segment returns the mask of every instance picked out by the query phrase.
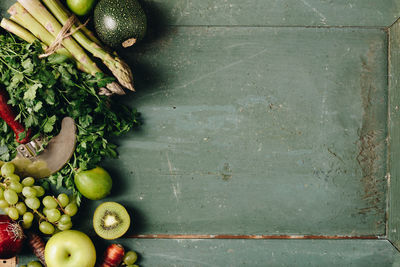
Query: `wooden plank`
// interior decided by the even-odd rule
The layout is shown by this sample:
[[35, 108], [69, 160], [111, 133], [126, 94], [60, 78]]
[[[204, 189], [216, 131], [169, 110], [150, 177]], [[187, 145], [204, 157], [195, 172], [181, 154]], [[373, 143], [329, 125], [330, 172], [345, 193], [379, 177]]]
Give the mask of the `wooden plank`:
[[389, 26], [399, 17], [400, 11], [400, 7], [395, 0], [337, 0], [333, 1], [317, 0], [249, 0], [245, 1], [241, 0], [205, 0], [201, 1], [193, 0], [172, 0], [168, 1], [160, 0], [145, 0], [150, 18], [156, 19], [158, 24], [181, 25], [221, 25], [274, 26], [383, 26]]
[[[337, 0], [333, 1], [319, 0], [249, 0], [245, 1], [241, 0], [204, 0], [200, 1], [196, 0], [143, 0], [142, 2], [147, 10], [148, 16], [154, 26], [158, 29], [166, 25], [221, 25], [248, 26], [320, 26], [324, 27], [333, 26], [383, 27], [389, 26], [399, 17], [400, 11], [400, 7], [396, 0]], [[3, 16], [7, 8], [16, 0], [2, 0], [0, 3], [0, 9]]]
[[17, 258], [15, 257], [8, 259], [0, 259], [0, 267], [16, 267], [17, 265]]
[[[118, 240], [125, 248], [137, 251], [140, 256], [138, 263], [141, 266], [163, 267], [167, 266], [184, 267], [211, 266], [215, 267], [226, 266], [247, 266], [251, 267], [266, 266], [335, 266], [384, 267], [398, 266], [400, 259], [398, 252], [394, 249], [388, 241], [382, 240], [305, 240], [301, 241], [295, 240], [158, 240], [125, 240]], [[99, 241], [95, 245], [100, 256], [106, 243]], [[23, 256], [20, 263], [27, 263], [30, 258]]]
[[400, 249], [400, 215], [399, 211], [400, 205], [400, 166], [399, 162], [400, 158], [400, 144], [399, 140], [400, 134], [400, 115], [399, 111], [400, 101], [400, 87], [399, 83], [400, 63], [400, 22], [398, 22], [389, 29], [389, 126], [389, 172], [388, 176], [389, 180], [388, 227], [388, 238]]
[[[138, 93], [124, 99], [143, 113], [144, 124], [138, 131], [119, 139], [121, 158], [106, 164], [116, 180], [112, 200], [122, 202], [134, 212], [135, 234], [183, 234], [344, 235], [348, 236], [381, 235], [385, 234], [386, 191], [387, 51], [386, 32], [379, 30], [342, 29], [256, 28], [194, 28], [171, 28], [170, 34], [151, 44], [145, 44], [123, 55], [132, 62], [136, 72]], [[81, 213], [92, 215], [96, 202]], [[87, 230], [91, 227], [89, 219], [86, 223]]]

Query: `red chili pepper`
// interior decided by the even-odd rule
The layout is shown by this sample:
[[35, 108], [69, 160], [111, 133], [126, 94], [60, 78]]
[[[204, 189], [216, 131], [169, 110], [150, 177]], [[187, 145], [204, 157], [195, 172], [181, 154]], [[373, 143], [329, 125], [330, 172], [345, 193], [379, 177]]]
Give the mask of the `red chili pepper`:
[[[31, 130], [25, 131], [25, 129], [23, 125], [14, 118], [16, 118], [15, 114], [11, 108], [7, 103], [8, 99], [8, 97], [5, 90], [4, 89], [0, 89], [0, 116], [9, 126], [14, 132], [16, 136], [16, 140], [18, 143], [25, 144], [29, 142], [30, 140]], [[20, 135], [22, 134], [25, 133], [25, 137], [21, 140], [20, 139]]]

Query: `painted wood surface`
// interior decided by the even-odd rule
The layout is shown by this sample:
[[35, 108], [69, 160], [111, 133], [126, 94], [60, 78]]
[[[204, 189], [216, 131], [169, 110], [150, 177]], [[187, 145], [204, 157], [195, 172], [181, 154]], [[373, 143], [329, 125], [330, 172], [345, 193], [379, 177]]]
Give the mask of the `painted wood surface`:
[[399, 214], [400, 204], [400, 198], [399, 194], [400, 186], [400, 167], [399, 163], [400, 157], [400, 144], [399, 140], [400, 134], [400, 115], [399, 111], [400, 101], [400, 95], [399, 91], [400, 89], [398, 72], [400, 72], [400, 24], [398, 21], [389, 31], [389, 113], [389, 181], [389, 188], [388, 231], [388, 235], [391, 241], [398, 247], [400, 247], [400, 218]]
[[[391, 25], [400, 15], [400, 5], [397, 0], [337, 0], [333, 1], [323, 0], [213, 0], [141, 0], [151, 20], [164, 25], [211, 25], [254, 26], [319, 26], [323, 27], [336, 26], [381, 27], [386, 27]], [[0, 5], [3, 15], [7, 9], [14, 0], [1, 0]]]
[[[120, 145], [120, 159], [104, 163], [115, 179], [112, 197], [105, 199], [124, 203], [133, 215], [133, 228], [128, 234], [155, 235], [159, 234], [246, 235], [305, 235], [363, 237], [386, 235], [386, 209], [389, 196], [389, 237], [398, 240], [396, 212], [398, 186], [391, 176], [390, 195], [387, 194], [387, 168], [396, 176], [397, 147], [390, 142], [390, 158], [386, 138], [388, 133], [387, 34], [382, 28], [391, 25], [399, 15], [400, 5], [394, 0], [375, 1], [371, 0], [332, 1], [314, 0], [195, 1], [191, 0], [173, 1], [147, 0], [145, 4], [151, 19], [150, 35], [145, 42], [121, 53], [134, 68], [138, 92], [121, 100], [137, 108], [143, 114], [143, 124], [137, 131], [117, 140]], [[400, 265], [398, 253], [386, 240], [187, 240], [142, 239], [128, 238], [117, 241], [141, 253], [143, 266], [393, 266]], [[95, 237], [91, 224], [93, 210], [100, 202], [85, 203], [79, 214], [79, 228], [93, 237], [100, 253], [106, 242]], [[389, 135], [397, 136], [396, 116], [397, 77], [391, 76]], [[2, 14], [13, 0], [0, 1]], [[398, 52], [391, 50], [391, 62], [396, 65]]]
[[160, 0], [145, 0], [144, 2], [147, 6], [149, 12], [159, 19], [170, 25], [212, 25], [283, 26], [359, 26], [363, 27], [374, 26], [390, 26], [400, 15], [400, 4], [395, 0], [337, 0], [333, 1], [323, 0], [215, 0], [172, 0], [168, 1]]
[[[400, 266], [400, 256], [388, 241], [382, 240], [336, 240], [332, 241], [326, 240], [230, 240], [122, 240], [122, 244], [126, 247], [138, 251], [141, 255], [138, 262], [139, 266], [164, 267], [198, 267], [202, 266], [217, 267], [233, 267], [246, 266], [250, 267], [299, 266], [324, 266], [329, 267], [334, 266], [341, 267], [345, 266], [380, 267]], [[20, 263], [27, 263], [31, 258], [22, 256]]]
[[272, 28], [171, 28], [171, 33], [163, 38], [124, 54], [132, 63], [137, 72], [137, 88], [143, 89], [125, 101], [142, 112], [144, 123], [138, 131], [118, 140], [120, 156], [118, 160], [109, 162], [108, 168], [113, 171], [117, 184], [112, 199], [122, 202], [136, 212], [137, 234], [313, 234], [332, 235], [381, 235], [385, 234], [386, 182], [387, 59], [386, 33], [380, 30]]

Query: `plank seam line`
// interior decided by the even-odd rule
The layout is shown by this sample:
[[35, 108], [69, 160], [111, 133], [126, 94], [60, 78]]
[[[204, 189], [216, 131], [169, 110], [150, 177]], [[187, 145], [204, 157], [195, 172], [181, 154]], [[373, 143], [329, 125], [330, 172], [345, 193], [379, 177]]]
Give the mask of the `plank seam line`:
[[387, 31], [387, 89], [387, 128], [387, 137], [386, 168], [387, 185], [386, 200], [385, 228], [385, 235], [388, 236], [389, 234], [389, 217], [390, 201], [391, 177], [390, 173], [391, 169], [391, 136], [390, 132], [391, 122], [391, 102], [390, 98], [392, 93], [391, 86], [391, 40], [390, 27]]
[[346, 240], [350, 239], [355, 240], [387, 240], [386, 236], [342, 236], [336, 235], [330, 236], [326, 235], [203, 235], [199, 234], [193, 235], [186, 235], [164, 234], [150, 234], [146, 235], [133, 235], [127, 236], [127, 238], [142, 239], [237, 239], [268, 240], [283, 240], [287, 239], [294, 240]]

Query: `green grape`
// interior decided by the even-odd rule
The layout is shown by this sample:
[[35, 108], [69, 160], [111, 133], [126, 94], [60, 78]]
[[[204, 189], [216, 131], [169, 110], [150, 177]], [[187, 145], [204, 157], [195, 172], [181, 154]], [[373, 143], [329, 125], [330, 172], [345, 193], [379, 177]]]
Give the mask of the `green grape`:
[[28, 223], [22, 222], [22, 225], [23, 229], [30, 229], [32, 226], [32, 222]]
[[26, 186], [26, 187], [23, 188], [22, 192], [23, 196], [28, 197], [26, 198], [31, 197], [35, 197], [37, 196], [37, 192], [34, 188]]
[[134, 264], [137, 260], [138, 257], [136, 252], [132, 251], [128, 251], [124, 256], [123, 261], [126, 265], [130, 265]]
[[18, 201], [18, 197], [17, 193], [13, 190], [9, 189], [6, 189], [4, 192], [4, 199], [11, 205], [13, 205], [17, 203]]
[[43, 205], [47, 208], [49, 209], [53, 209], [57, 208], [58, 204], [56, 200], [51, 196], [45, 196], [42, 201]]
[[77, 205], [75, 204], [77, 203], [71, 203], [67, 205], [64, 210], [66, 214], [72, 217], [77, 213], [78, 209]]
[[25, 201], [26, 205], [31, 209], [33, 210], [37, 210], [40, 206], [40, 200], [38, 198], [34, 197], [30, 198], [26, 198]]
[[19, 216], [18, 210], [14, 207], [9, 207], [7, 213], [9, 217], [13, 220], [18, 220]]
[[129, 265], [125, 267], [139, 267], [139, 265], [133, 264], [134, 265]]
[[19, 267], [28, 267], [26, 265], [22, 265]]
[[47, 218], [48, 218], [49, 222], [53, 223], [59, 220], [61, 216], [61, 214], [59, 210], [57, 209], [49, 209], [46, 214]]
[[64, 214], [60, 217], [59, 222], [59, 223], [63, 224], [67, 224], [67, 223], [71, 222], [71, 217], [68, 215]]
[[42, 212], [46, 217], [47, 215], [47, 213], [49, 209], [45, 207], [43, 207]]
[[4, 192], [3, 188], [0, 187], [0, 199], [4, 199]]
[[9, 204], [6, 200], [2, 199], [0, 201], [0, 208], [3, 209], [3, 210], [9, 206]]
[[67, 206], [69, 203], [69, 199], [68, 195], [67, 195], [63, 193], [61, 194], [59, 194], [57, 198], [57, 199], [63, 208]]
[[72, 222], [68, 222], [70, 223], [64, 224], [58, 223], [57, 226], [59, 230], [63, 231], [68, 230], [72, 228]]
[[37, 261], [32, 261], [28, 263], [27, 266], [28, 267], [43, 267], [41, 263]]
[[4, 177], [6, 177], [14, 173], [15, 169], [15, 167], [13, 163], [9, 162], [5, 163], [1, 168], [1, 175]]
[[17, 193], [21, 193], [23, 188], [22, 184], [18, 182], [13, 181], [11, 182], [10, 183], [9, 188], [13, 190]]
[[42, 221], [44, 222], [41, 222], [39, 226], [39, 230], [43, 233], [48, 235], [52, 234], [55, 230], [54, 226], [50, 223], [46, 221]]
[[25, 186], [33, 186], [35, 182], [35, 179], [31, 177], [27, 177], [26, 179], [25, 177], [22, 181], [22, 185]]
[[8, 176], [7, 175], [6, 180], [7, 180], [11, 182], [11, 181], [20, 182], [20, 178], [19, 176], [15, 174], [12, 174]]
[[8, 214], [8, 209], [9, 211], [10, 206], [9, 206], [5, 208], [4, 209], [5, 214]]
[[18, 202], [15, 206], [15, 207], [18, 211], [19, 215], [21, 215], [21, 216], [25, 214], [27, 210], [27, 208], [25, 204], [26, 203], [20, 202]]
[[37, 197], [42, 197], [45, 193], [45, 191], [43, 187], [41, 186], [33, 186], [33, 187], [37, 192]]
[[26, 223], [32, 223], [32, 222], [34, 218], [34, 217], [33, 213], [29, 212], [26, 212], [23, 216], [23, 222]]

